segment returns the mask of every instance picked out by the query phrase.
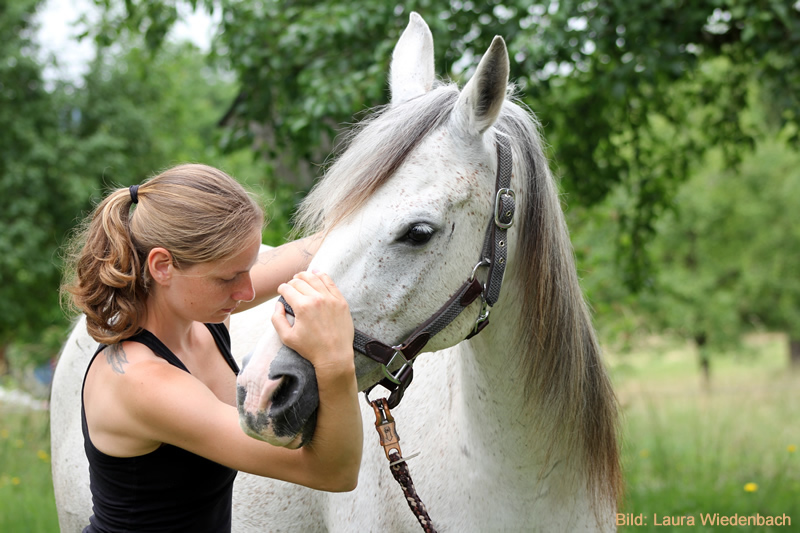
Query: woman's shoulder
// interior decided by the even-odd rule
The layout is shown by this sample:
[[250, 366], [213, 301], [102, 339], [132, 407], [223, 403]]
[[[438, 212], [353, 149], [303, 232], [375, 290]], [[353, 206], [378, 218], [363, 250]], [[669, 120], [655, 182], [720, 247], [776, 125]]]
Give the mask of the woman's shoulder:
[[120, 372], [110, 377], [107, 388], [113, 389], [114, 400], [125, 426], [124, 431], [148, 442], [161, 442], [175, 445], [202, 455], [203, 449], [195, 448], [203, 439], [214, 440], [212, 435], [198, 435], [197, 430], [224, 410], [227, 417], [231, 407], [219, 401], [209, 388], [193, 375], [160, 358], [145, 346], [135, 343], [123, 342], [120, 351], [126, 355], [115, 354], [112, 366], [116, 365]]
[[89, 370], [85, 384], [83, 397], [87, 423], [94, 445], [106, 454], [124, 457], [146, 453], [156, 448], [162, 441], [150, 427], [148, 419], [156, 415], [166, 402], [161, 398], [162, 390], [186, 388], [180, 384], [183, 372], [161, 359], [148, 347], [136, 342], [123, 341], [106, 347], [100, 352]]
[[184, 372], [170, 364], [147, 346], [138, 342], [124, 341], [106, 347], [99, 353], [87, 378], [87, 388], [89, 388], [92, 374], [96, 375], [95, 386], [105, 389], [119, 400], [129, 399], [134, 402], [140, 402], [143, 393], [149, 389], [165, 386], [165, 382], [169, 382], [179, 378]]
[[107, 365], [112, 372], [120, 375], [124, 375], [131, 370], [134, 365], [140, 365], [149, 366], [152, 364], [160, 365], [166, 363], [164, 359], [156, 354], [154, 350], [146, 345], [139, 342], [126, 340], [115, 344], [106, 346], [98, 355], [98, 363]]
[[105, 393], [98, 397], [113, 397], [115, 401], [141, 409], [148, 405], [148, 400], [165, 388], [181, 388], [191, 379], [190, 374], [165, 358], [162, 354], [157, 353], [158, 349], [135, 341], [123, 341], [116, 344], [107, 346], [99, 353], [88, 374], [86, 384], [87, 392], [91, 389], [104, 389]]

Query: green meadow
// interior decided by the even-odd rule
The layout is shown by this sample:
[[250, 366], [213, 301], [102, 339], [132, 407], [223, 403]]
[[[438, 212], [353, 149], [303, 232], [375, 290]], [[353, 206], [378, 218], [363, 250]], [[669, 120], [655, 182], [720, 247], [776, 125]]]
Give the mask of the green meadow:
[[59, 531], [51, 476], [49, 419], [49, 411], [32, 411], [0, 404], [0, 532], [9, 533], [47, 533]]
[[[787, 372], [784, 337], [774, 335], [751, 336], [740, 350], [712, 359], [710, 385], [700, 379], [693, 350], [685, 345], [658, 339], [641, 344], [634, 352], [623, 355], [609, 355], [609, 363], [622, 410], [623, 461], [626, 489], [622, 507], [620, 532], [709, 531], [731, 532], [799, 531], [800, 523], [800, 376]], [[0, 531], [10, 533], [58, 532], [58, 528], [51, 479], [48, 416], [47, 411], [29, 411], [0, 405]], [[781, 518], [785, 515], [791, 520], [791, 526], [743, 525], [732, 526], [718, 523], [725, 520]], [[718, 521], [716, 526], [703, 523], [703, 519]]]
[[634, 353], [610, 358], [613, 377], [623, 413], [623, 463], [626, 487], [619, 532], [674, 531], [734, 531], [738, 532], [800, 531], [800, 376], [787, 371], [786, 341], [783, 336], [762, 335], [748, 338], [741, 349], [712, 359], [711, 380], [707, 383], [700, 379], [694, 351], [685, 345], [658, 340]]

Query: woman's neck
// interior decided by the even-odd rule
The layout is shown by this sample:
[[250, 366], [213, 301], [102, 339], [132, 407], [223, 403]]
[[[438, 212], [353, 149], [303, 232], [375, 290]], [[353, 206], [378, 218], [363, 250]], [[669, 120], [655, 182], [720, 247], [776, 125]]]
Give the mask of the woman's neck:
[[180, 316], [161, 299], [157, 292], [149, 296], [146, 308], [146, 314], [140, 325], [154, 335], [174, 353], [179, 356], [182, 354], [191, 353], [191, 349], [197, 339], [195, 334], [197, 322]]

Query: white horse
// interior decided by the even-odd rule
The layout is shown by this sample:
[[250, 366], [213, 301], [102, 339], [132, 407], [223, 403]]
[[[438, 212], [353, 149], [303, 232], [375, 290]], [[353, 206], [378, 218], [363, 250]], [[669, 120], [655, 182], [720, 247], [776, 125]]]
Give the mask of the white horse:
[[[517, 192], [514, 221], [499, 246], [507, 247], [505, 278], [489, 324], [481, 333], [463, 342], [485, 310], [478, 298], [429, 341], [414, 365], [414, 380], [394, 414], [405, 454], [421, 453], [407, 462], [417, 489], [438, 531], [612, 531], [620, 482], [616, 405], [577, 278], [572, 251], [557, 192], [544, 155], [536, 121], [529, 112], [507, 99], [508, 59], [504, 41], [496, 37], [465, 89], [435, 82], [431, 30], [414, 13], [394, 52], [391, 67], [391, 104], [355, 129], [346, 149], [303, 203], [299, 221], [310, 232], [324, 231], [325, 239], [310, 266], [329, 273], [348, 300], [356, 328], [375, 339], [398, 344], [436, 312], [471, 275], [486, 277], [485, 269], [477, 266], [496, 203], [497, 142], [506, 138], [514, 158], [510, 188]], [[420, 529], [391, 473], [377, 436], [369, 429], [376, 417], [365, 401], [363, 412], [366, 438], [358, 488], [351, 493], [331, 494], [240, 473], [234, 491], [234, 531], [248, 531], [416, 531]], [[260, 398], [281, 359], [296, 357], [281, 345], [269, 321], [272, 303], [233, 317], [231, 327], [234, 355], [251, 354], [238, 379], [241, 423], [251, 434], [285, 446], [314, 432], [315, 384], [305, 393], [308, 374], [272, 398]], [[53, 476], [61, 526], [64, 532], [80, 531], [91, 513], [87, 466], [82, 447], [79, 394], [81, 379], [95, 346], [81, 321], [68, 340], [55, 373], [52, 397], [52, 444]], [[362, 391], [384, 376], [382, 366], [357, 352], [357, 373]], [[272, 412], [273, 404], [285, 403], [298, 420], [280, 422]]]

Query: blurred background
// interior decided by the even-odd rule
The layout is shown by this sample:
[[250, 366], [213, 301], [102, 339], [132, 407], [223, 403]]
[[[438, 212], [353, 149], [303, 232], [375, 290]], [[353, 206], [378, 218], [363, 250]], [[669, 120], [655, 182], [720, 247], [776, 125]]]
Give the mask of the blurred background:
[[[693, 531], [714, 531], [698, 522], [701, 513], [787, 515], [800, 527], [800, 170], [800, 1], [782, 0], [463, 0], [371, 1], [365, 4], [327, 0], [0, 0], [0, 313], [0, 531], [58, 531], [50, 474], [47, 402], [53, 366], [71, 323], [58, 304], [62, 247], [72, 228], [110, 188], [134, 184], [173, 164], [190, 161], [218, 166], [248, 185], [266, 201], [271, 220], [263, 239], [276, 246], [287, 238], [295, 205], [319, 176], [340, 132], [386, 100], [390, 53], [412, 10], [421, 13], [433, 31], [438, 76], [465, 83], [494, 35], [507, 39], [517, 97], [539, 116], [561, 190], [583, 282], [621, 405], [626, 494], [620, 512], [697, 517]], [[622, 526], [621, 531], [657, 530], [650, 519], [648, 527]], [[792, 528], [740, 527], [743, 532]]]

